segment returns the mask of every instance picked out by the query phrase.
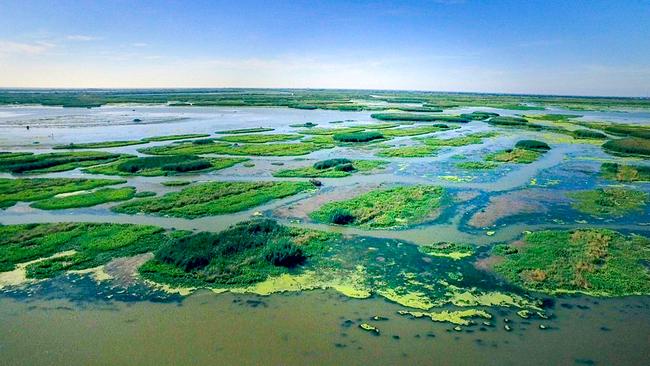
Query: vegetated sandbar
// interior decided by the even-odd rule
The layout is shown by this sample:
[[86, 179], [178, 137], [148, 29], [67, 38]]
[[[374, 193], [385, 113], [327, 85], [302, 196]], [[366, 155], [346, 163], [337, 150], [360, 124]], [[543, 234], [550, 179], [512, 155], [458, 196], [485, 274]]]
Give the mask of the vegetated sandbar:
[[204, 158], [194, 155], [171, 155], [167, 156], [141, 157], [134, 157], [124, 158], [108, 164], [83, 169], [85, 173], [97, 174], [127, 176], [169, 176], [183, 174], [193, 174], [228, 168], [237, 164], [249, 160], [245, 158]]
[[4, 208], [12, 206], [17, 202], [23, 201], [28, 202], [36, 201], [46, 199], [54, 196], [58, 194], [82, 191], [104, 186], [125, 183], [125, 180], [105, 179], [60, 178], [9, 179], [5, 178], [0, 178], [0, 208]]
[[438, 186], [417, 185], [375, 190], [347, 200], [328, 203], [310, 214], [311, 218], [317, 221], [341, 225], [351, 225], [374, 229], [385, 228], [401, 228], [434, 219], [438, 216], [442, 201], [444, 189]]
[[61, 197], [57, 196], [34, 202], [29, 206], [36, 208], [47, 210], [54, 210], [76, 208], [85, 207], [89, 207], [110, 202], [126, 201], [134, 197], [136, 191], [134, 187], [125, 187], [123, 188], [106, 188], [100, 189], [90, 192], [76, 194], [72, 194]]
[[308, 142], [286, 143], [250, 144], [232, 144], [221, 142], [197, 140], [193, 142], [171, 144], [140, 149], [140, 153], [155, 155], [174, 155], [181, 154], [192, 155], [215, 154], [251, 156], [253, 155], [266, 156], [286, 156], [305, 155], [318, 150], [333, 147], [332, 145]]
[[238, 212], [267, 202], [276, 199], [314, 190], [314, 185], [308, 182], [210, 182], [191, 186], [179, 192], [168, 193], [163, 196], [139, 199], [116, 206], [111, 209], [117, 212], [131, 214], [143, 213], [148, 214], [192, 218]]
[[103, 152], [88, 151], [86, 152], [75, 152], [45, 153], [41, 154], [25, 153], [0, 154], [0, 172], [23, 173], [36, 173], [57, 172], [71, 170], [81, 167], [86, 167], [111, 162], [121, 157], [123, 155]]
[[304, 136], [297, 134], [235, 134], [217, 138], [221, 141], [243, 143], [259, 143], [278, 142], [296, 140], [303, 138]]
[[279, 177], [295, 177], [318, 178], [337, 178], [346, 177], [358, 172], [369, 172], [376, 170], [382, 169], [389, 163], [381, 160], [352, 160], [340, 158], [338, 159], [330, 159], [317, 162], [310, 166], [292, 169], [285, 169], [274, 172], [272, 176]]

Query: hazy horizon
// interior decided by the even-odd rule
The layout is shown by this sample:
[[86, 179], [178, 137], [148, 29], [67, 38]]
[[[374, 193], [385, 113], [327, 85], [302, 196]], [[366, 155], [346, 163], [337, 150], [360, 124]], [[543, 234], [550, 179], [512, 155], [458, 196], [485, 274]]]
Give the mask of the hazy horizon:
[[282, 1], [267, 3], [256, 1], [229, 2], [225, 1], [145, 1], [134, 3], [123, 1], [61, 1], [55, 6], [40, 0], [3, 2], [0, 8], [0, 82], [2, 88], [105, 88], [109, 89], [194, 88], [349, 89], [582, 96], [650, 97], [650, 26], [650, 1], [594, 1], [585, 6], [559, 1], [503, 1], [495, 2], [447, 0], [387, 2], [383, 1], [328, 2]]

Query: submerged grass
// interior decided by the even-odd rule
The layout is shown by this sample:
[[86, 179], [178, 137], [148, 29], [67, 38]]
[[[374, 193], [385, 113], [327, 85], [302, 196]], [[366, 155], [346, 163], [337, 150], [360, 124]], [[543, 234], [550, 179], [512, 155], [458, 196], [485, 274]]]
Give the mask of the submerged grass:
[[621, 296], [650, 294], [650, 272], [647, 268], [647, 264], [650, 259], [650, 239], [636, 235], [626, 236], [614, 231], [603, 229], [582, 229], [567, 231], [541, 231], [525, 235], [523, 246], [512, 247], [510, 251], [502, 251], [504, 260], [495, 266], [495, 271], [511, 282], [527, 289], [549, 293], [580, 292], [595, 296]]
[[485, 138], [489, 138], [494, 137], [499, 134], [495, 132], [478, 132], [480, 133], [475, 133], [464, 136], [457, 137], [445, 139], [441, 139], [432, 137], [424, 138], [419, 138], [418, 140], [425, 144], [430, 146], [441, 147], [445, 146], [454, 147], [465, 146], [475, 144], [481, 144]]
[[139, 213], [189, 218], [193, 218], [238, 212], [267, 202], [272, 200], [289, 196], [308, 191], [314, 190], [314, 186], [308, 182], [212, 182], [199, 184], [186, 188], [179, 192], [172, 192], [160, 197], [145, 198], [128, 202], [112, 208], [115, 212], [131, 214], [139, 214]]
[[624, 182], [650, 181], [650, 166], [636, 165], [624, 165], [616, 163], [603, 163], [601, 166], [601, 174], [604, 178]]
[[90, 192], [77, 194], [73, 194], [62, 197], [56, 196], [35, 202], [30, 205], [32, 207], [45, 210], [53, 210], [75, 208], [88, 207], [111, 202], [125, 201], [134, 197], [135, 193], [135, 188], [131, 187], [126, 187], [122, 188], [105, 188]]
[[377, 190], [366, 193], [349, 200], [328, 203], [310, 214], [311, 218], [316, 221], [342, 225], [351, 225], [374, 229], [400, 228], [421, 223], [437, 217], [444, 192], [443, 188], [436, 186], [416, 185]]
[[574, 200], [572, 207], [581, 212], [596, 216], [622, 216], [642, 209], [646, 205], [648, 198], [648, 194], [642, 191], [635, 190], [618, 187], [607, 187], [593, 190], [572, 192], [567, 195]]

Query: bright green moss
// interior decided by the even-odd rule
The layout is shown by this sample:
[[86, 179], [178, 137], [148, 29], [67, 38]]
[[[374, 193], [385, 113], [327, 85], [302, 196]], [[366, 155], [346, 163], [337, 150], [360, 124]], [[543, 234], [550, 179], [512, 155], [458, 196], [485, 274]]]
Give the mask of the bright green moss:
[[443, 124], [436, 124], [434, 125], [430, 125], [414, 127], [394, 129], [384, 130], [382, 132], [383, 135], [387, 137], [396, 137], [413, 136], [426, 134], [443, 131], [455, 129], [457, 127], [451, 127], [447, 125]]
[[[441, 203], [444, 191], [442, 187], [434, 186], [416, 185], [371, 191], [349, 200], [327, 203], [309, 216], [316, 221], [331, 223], [342, 223], [369, 228], [399, 228], [421, 223], [436, 217]], [[343, 216], [349, 215], [349, 221]]]
[[286, 156], [305, 155], [318, 150], [334, 147], [326, 144], [310, 142], [286, 143], [250, 144], [233, 144], [218, 142], [198, 143], [188, 142], [147, 148], [139, 150], [142, 153], [154, 155], [176, 155], [180, 154], [191, 155], [218, 154], [231, 155], [270, 156]]
[[474, 170], [487, 170], [495, 168], [499, 165], [498, 164], [493, 162], [475, 161], [470, 161], [466, 162], [460, 162], [455, 164], [455, 166], [461, 169]]
[[456, 243], [442, 242], [424, 246], [418, 247], [421, 252], [425, 254], [437, 257], [445, 257], [450, 258], [454, 260], [459, 260], [466, 257], [472, 256], [474, 253], [474, 249], [473, 245]]
[[354, 133], [359, 132], [365, 129], [362, 127], [342, 127], [340, 128], [312, 128], [298, 131], [298, 133], [309, 135], [328, 135], [343, 134]]
[[371, 115], [371, 117], [379, 120], [390, 121], [403, 121], [426, 122], [432, 122], [434, 121], [445, 122], [467, 123], [470, 120], [457, 116], [435, 115], [431, 114], [407, 113], [376, 113]]
[[438, 147], [447, 146], [453, 147], [464, 146], [475, 144], [481, 144], [483, 141], [483, 139], [492, 137], [497, 136], [497, 133], [491, 132], [482, 132], [480, 133], [476, 133], [463, 136], [446, 139], [441, 139], [432, 137], [417, 139], [421, 141], [421, 142], [430, 146], [434, 146]]
[[136, 214], [141, 213], [189, 218], [193, 218], [237, 212], [277, 199], [313, 190], [314, 186], [308, 182], [211, 182], [191, 186], [179, 192], [172, 192], [160, 197], [145, 198], [129, 202], [113, 207], [114, 211], [121, 213]]

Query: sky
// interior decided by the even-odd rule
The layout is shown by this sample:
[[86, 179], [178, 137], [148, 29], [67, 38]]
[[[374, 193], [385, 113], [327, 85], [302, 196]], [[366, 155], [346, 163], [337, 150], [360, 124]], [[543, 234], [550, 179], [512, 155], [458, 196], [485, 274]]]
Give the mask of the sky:
[[513, 0], [337, 1], [231, 0], [137, 1], [1, 0], [0, 5], [0, 87], [123, 88], [186, 87], [257, 87], [383, 89], [583, 95], [650, 96], [650, 0]]

